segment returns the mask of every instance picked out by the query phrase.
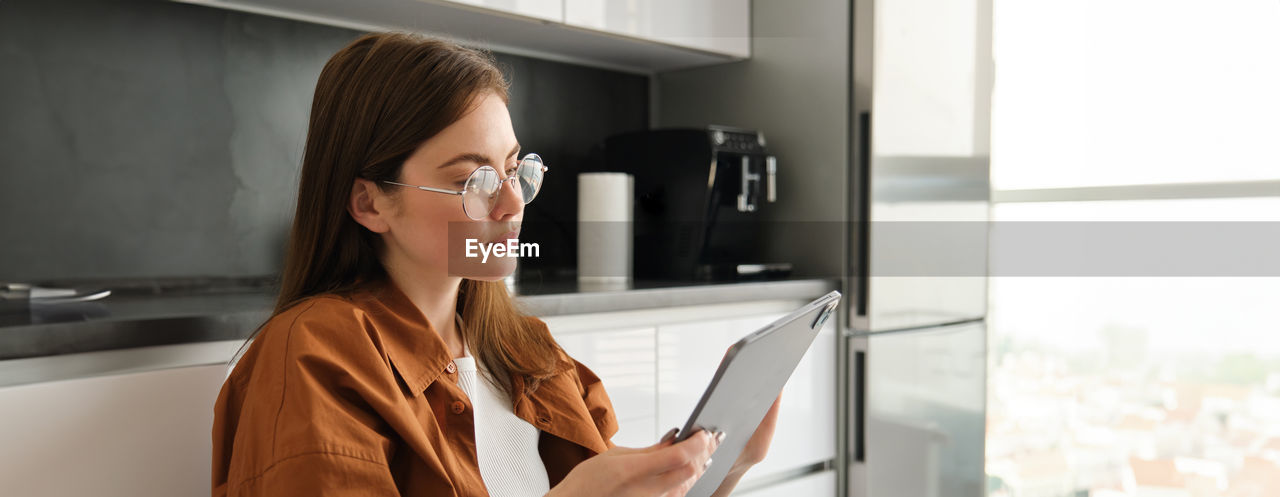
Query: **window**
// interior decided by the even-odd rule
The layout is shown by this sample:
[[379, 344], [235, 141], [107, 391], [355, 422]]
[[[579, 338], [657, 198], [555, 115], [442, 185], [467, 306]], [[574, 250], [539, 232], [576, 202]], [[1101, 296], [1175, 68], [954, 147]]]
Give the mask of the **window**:
[[1161, 183], [1209, 182], [1280, 179], [1280, 3], [1273, 0], [1192, 0], [1172, 2], [1159, 0], [995, 0], [993, 40], [996, 74], [992, 124], [993, 130], [992, 185], [997, 190]]
[[[1229, 277], [1196, 270], [1140, 278], [1103, 274], [1052, 276], [1004, 271], [1001, 262], [1014, 249], [993, 238], [991, 267], [987, 452], [988, 494], [1014, 496], [1141, 496], [1234, 497], [1280, 495], [1280, 304], [1280, 276]], [[995, 0], [996, 69], [992, 140], [993, 221], [1000, 223], [1071, 221], [1086, 223], [1116, 222], [1280, 222], [1280, 1], [1240, 0], [1166, 2], [1146, 0], [1062, 1]], [[1169, 249], [1193, 265], [1216, 254]], [[1053, 259], [1036, 262], [1051, 269]]]

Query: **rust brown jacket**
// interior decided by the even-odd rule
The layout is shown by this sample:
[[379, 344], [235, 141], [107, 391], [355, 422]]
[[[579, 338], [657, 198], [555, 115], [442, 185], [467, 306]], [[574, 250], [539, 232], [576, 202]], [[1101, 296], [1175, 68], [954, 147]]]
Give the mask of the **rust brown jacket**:
[[[445, 343], [405, 295], [389, 283], [344, 298], [330, 295], [311, 298], [270, 319], [225, 381], [214, 406], [212, 496], [488, 496], [478, 468], [471, 404], [462, 390]], [[562, 371], [526, 395], [524, 377], [512, 376], [513, 413], [541, 430], [539, 449], [553, 487], [579, 462], [613, 447], [611, 437], [617, 430], [615, 415], [601, 381], [586, 367], [561, 352]]]

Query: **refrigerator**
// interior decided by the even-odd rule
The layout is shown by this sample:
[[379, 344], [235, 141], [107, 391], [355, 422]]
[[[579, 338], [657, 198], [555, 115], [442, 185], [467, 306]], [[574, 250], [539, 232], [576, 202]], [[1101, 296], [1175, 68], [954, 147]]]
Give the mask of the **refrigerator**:
[[986, 384], [987, 233], [990, 214], [989, 156], [993, 73], [991, 0], [853, 0], [851, 15], [851, 73], [849, 217], [851, 225], [845, 286], [849, 294], [840, 363], [842, 461], [841, 488], [849, 497], [977, 497], [985, 495], [984, 455]]

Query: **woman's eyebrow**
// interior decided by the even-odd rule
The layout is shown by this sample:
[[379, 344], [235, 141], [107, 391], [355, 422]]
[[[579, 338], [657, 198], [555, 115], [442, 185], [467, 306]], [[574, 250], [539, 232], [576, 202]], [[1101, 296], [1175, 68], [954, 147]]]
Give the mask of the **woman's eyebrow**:
[[[445, 168], [465, 162], [472, 162], [478, 164], [487, 164], [491, 165], [495, 162], [483, 154], [471, 152], [460, 154], [445, 162], [438, 167]], [[521, 148], [518, 142], [507, 157], [517, 155]]]

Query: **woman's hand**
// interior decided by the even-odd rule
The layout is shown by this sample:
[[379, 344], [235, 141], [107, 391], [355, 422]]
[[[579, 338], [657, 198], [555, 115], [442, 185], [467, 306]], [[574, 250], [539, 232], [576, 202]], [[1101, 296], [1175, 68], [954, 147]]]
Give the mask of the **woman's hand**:
[[678, 444], [673, 443], [673, 436], [669, 435], [655, 445], [642, 448], [616, 447], [580, 463], [557, 485], [548, 493], [547, 497], [605, 496], [612, 497], [682, 497], [688, 492], [703, 473], [712, 454], [720, 442], [709, 432], [702, 430]]

